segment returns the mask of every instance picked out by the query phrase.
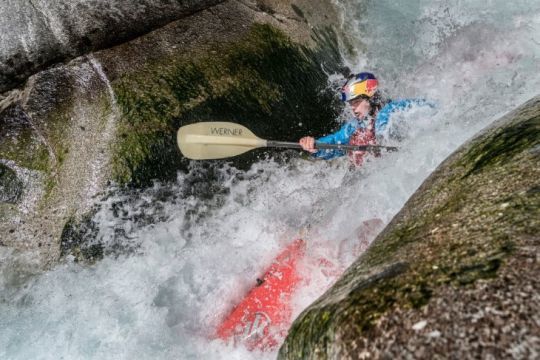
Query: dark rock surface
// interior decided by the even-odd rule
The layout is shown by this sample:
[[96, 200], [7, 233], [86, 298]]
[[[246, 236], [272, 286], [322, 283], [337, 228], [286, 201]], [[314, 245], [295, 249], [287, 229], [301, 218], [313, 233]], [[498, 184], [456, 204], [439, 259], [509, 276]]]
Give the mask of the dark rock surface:
[[23, 184], [17, 176], [15, 172], [7, 166], [0, 163], [0, 203], [9, 203], [13, 204], [17, 202], [21, 196], [23, 188]]
[[330, 290], [302, 313], [294, 323], [279, 355], [280, 359], [439, 358], [510, 358], [531, 359], [540, 356], [540, 182], [540, 96], [505, 116], [455, 152], [430, 176], [368, 249]]
[[126, 1], [118, 0], [63, 0], [55, 1], [33, 0], [29, 1], [15, 0], [4, 0], [0, 8], [0, 92], [8, 90], [24, 82], [28, 77], [52, 64], [71, 59], [89, 52], [124, 42], [186, 16], [224, 1], [222, 0], [181, 0], [177, 1], [159, 0]]

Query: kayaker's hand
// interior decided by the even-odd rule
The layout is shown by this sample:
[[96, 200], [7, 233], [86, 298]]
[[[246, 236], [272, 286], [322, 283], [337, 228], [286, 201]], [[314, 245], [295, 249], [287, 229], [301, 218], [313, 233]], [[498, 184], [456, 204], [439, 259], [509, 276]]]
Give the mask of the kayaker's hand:
[[299, 140], [299, 144], [302, 146], [303, 150], [313, 153], [317, 152], [317, 150], [315, 148], [315, 139], [312, 137], [307, 136], [309, 137], [304, 137]]

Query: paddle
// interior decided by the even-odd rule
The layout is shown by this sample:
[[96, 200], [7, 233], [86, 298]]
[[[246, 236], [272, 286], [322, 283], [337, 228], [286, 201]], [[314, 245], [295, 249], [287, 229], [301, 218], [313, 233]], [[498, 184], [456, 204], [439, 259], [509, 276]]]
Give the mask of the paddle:
[[[178, 130], [177, 136], [177, 140], [180, 150], [185, 157], [196, 160], [215, 159], [225, 158], [235, 156], [260, 147], [289, 148], [302, 149], [299, 143], [264, 140], [257, 137], [250, 130], [243, 126], [238, 124], [227, 122], [202, 122], [194, 124], [183, 126]], [[347, 145], [316, 143], [316, 148], [321, 149], [335, 149], [359, 151], [377, 152], [381, 150], [392, 151], [396, 151], [397, 147], [390, 147], [374, 145]]]

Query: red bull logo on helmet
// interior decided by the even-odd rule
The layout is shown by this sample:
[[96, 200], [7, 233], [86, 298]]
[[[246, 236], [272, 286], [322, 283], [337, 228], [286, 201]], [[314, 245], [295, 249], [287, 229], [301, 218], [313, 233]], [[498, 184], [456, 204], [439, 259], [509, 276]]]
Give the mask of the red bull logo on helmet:
[[370, 73], [360, 73], [353, 78], [348, 81], [342, 89], [342, 101], [350, 101], [358, 97], [363, 96], [372, 97], [377, 90], [378, 86], [378, 82], [374, 75]]

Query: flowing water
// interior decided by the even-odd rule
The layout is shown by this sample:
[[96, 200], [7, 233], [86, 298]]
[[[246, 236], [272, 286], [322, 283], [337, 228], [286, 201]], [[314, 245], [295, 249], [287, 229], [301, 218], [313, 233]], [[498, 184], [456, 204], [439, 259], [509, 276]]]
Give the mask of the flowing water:
[[[158, 184], [146, 190], [129, 192], [113, 190], [99, 203], [90, 227], [94, 238], [104, 246], [105, 258], [90, 267], [69, 260], [44, 273], [20, 280], [16, 261], [7, 250], [0, 248], [0, 359], [223, 359], [275, 358], [276, 353], [255, 353], [211, 339], [215, 326], [246, 291], [280, 249], [300, 233], [307, 241], [309, 258], [325, 257], [341, 267], [348, 266], [376, 234], [364, 232], [363, 222], [375, 218], [387, 224], [429, 174], [462, 143], [503, 114], [540, 92], [540, 5], [537, 0], [521, 1], [366, 1], [335, 1], [342, 13], [342, 27], [354, 40], [359, 52], [346, 60], [353, 70], [370, 69], [378, 75], [391, 97], [424, 97], [436, 103], [436, 109], [415, 108], [394, 118], [386, 142], [400, 146], [400, 151], [371, 159], [360, 169], [351, 172], [347, 158], [326, 162], [294, 158], [286, 163], [272, 159], [261, 160], [245, 172], [226, 165], [193, 163], [189, 173], [179, 173], [176, 183]], [[295, 315], [321, 294], [331, 281], [307, 264], [304, 270], [316, 279], [294, 296]], [[339, 78], [331, 75], [329, 83]]]

